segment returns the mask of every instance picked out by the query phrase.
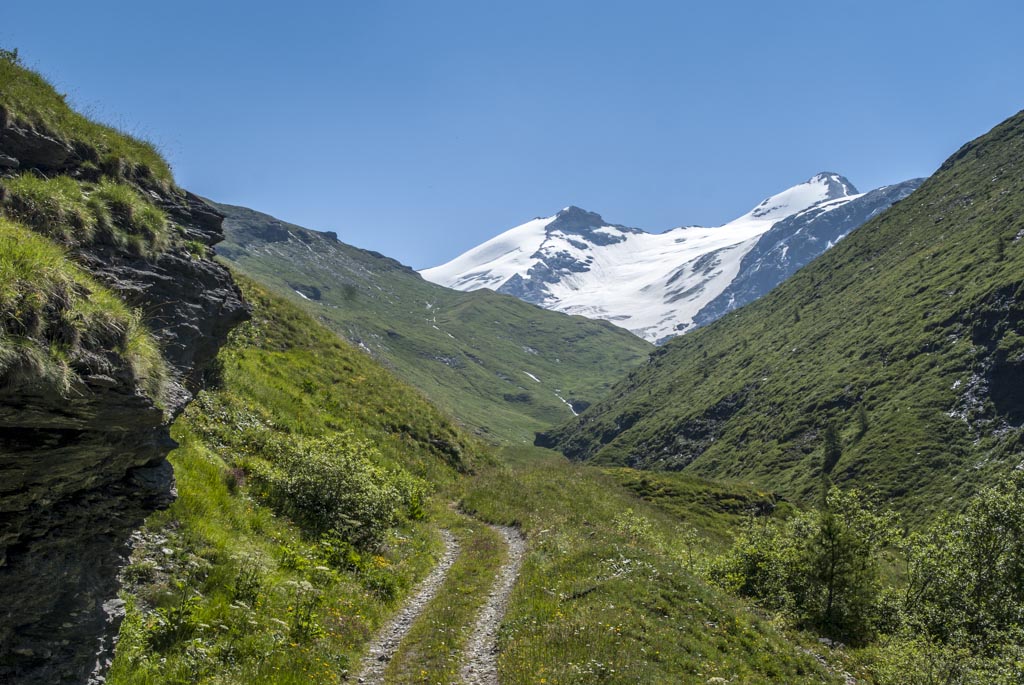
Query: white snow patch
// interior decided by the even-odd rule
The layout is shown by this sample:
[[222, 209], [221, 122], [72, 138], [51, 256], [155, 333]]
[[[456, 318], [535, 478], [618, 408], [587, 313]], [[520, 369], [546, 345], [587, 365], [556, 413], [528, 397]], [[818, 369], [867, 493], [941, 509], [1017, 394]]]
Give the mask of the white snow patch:
[[564, 403], [570, 410], [574, 416], [578, 416], [578, 414], [573, 407], [571, 403], [566, 400], [557, 392], [555, 392], [556, 397]]
[[524, 373], [536, 382], [541, 383], [540, 379], [539, 379], [534, 375], [529, 372], [525, 371], [522, 372]]

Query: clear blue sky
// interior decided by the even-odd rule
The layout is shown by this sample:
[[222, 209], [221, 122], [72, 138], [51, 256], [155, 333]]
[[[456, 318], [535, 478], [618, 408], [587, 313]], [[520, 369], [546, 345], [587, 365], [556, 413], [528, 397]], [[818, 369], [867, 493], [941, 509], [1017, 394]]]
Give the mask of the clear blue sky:
[[720, 224], [750, 208], [765, 196], [826, 169], [844, 174], [863, 190], [931, 172], [957, 147], [1024, 107], [1024, 4], [1016, 0], [845, 2], [647, 2], [469, 1], [249, 2], [76, 2], [5, 2], [0, 17], [0, 46], [15, 47], [86, 112], [155, 141], [169, 157], [181, 185], [222, 202], [243, 204], [319, 230], [336, 230], [344, 241], [384, 252], [418, 268], [438, 264], [506, 228], [573, 203], [601, 213], [607, 220], [658, 231], [682, 224]]

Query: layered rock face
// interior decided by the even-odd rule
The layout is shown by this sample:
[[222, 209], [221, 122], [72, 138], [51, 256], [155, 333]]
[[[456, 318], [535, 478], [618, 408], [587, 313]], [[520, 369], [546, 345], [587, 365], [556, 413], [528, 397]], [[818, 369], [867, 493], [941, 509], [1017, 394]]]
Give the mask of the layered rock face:
[[[76, 247], [72, 258], [143, 313], [144, 320], [159, 341], [173, 376], [161, 407], [138, 387], [130, 371], [100, 357], [78, 368], [69, 392], [58, 392], [24, 374], [0, 380], [0, 587], [4, 600], [0, 606], [0, 682], [33, 683], [94, 683], [111, 653], [120, 617], [116, 577], [127, 556], [129, 536], [147, 515], [173, 498], [173, 474], [165, 456], [174, 446], [168, 427], [201, 384], [204, 366], [215, 356], [231, 328], [247, 318], [248, 309], [226, 268], [196, 253], [197, 245], [212, 246], [222, 239], [220, 214], [194, 196], [151, 180], [144, 170], [132, 170], [125, 177], [180, 228], [180, 239], [157, 256], [143, 257], [113, 245], [93, 244]], [[85, 181], [100, 173], [95, 151], [68, 144], [13, 120], [0, 109], [0, 174], [32, 171], [48, 176], [62, 173]]]

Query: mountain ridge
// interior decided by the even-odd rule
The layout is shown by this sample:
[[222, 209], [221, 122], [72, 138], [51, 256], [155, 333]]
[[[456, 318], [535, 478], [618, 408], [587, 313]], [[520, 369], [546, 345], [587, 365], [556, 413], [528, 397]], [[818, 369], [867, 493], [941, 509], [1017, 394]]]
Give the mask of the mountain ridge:
[[226, 239], [217, 250], [233, 266], [305, 308], [345, 338], [390, 367], [448, 412], [493, 441], [532, 442], [534, 432], [574, 415], [604, 394], [618, 375], [643, 362], [651, 346], [614, 324], [545, 310], [506, 294], [488, 292], [462, 293], [433, 284], [408, 267], [391, 258], [338, 241], [335, 235], [313, 231], [247, 208], [214, 203], [227, 216], [224, 223]]
[[766, 198], [743, 215], [720, 226], [680, 226], [657, 234], [607, 221], [599, 214], [571, 205], [548, 217], [539, 217], [508, 230], [440, 266], [420, 271], [426, 279], [459, 290], [492, 289], [550, 309], [612, 321], [657, 344], [694, 328], [750, 299], [750, 285], [756, 283], [755, 297], [764, 294], [793, 271], [794, 258], [782, 254], [778, 268], [762, 270], [760, 279], [750, 279], [740, 301], [718, 302], [725, 290], [743, 275], [744, 260], [776, 226], [818, 207], [818, 212], [798, 227], [816, 242], [818, 233], [832, 239], [798, 252], [797, 268], [841, 237], [826, 214], [845, 206], [842, 235], [869, 217], [881, 200], [898, 199], [898, 191], [881, 189], [862, 194], [847, 178], [832, 172], [821, 172], [794, 186]]

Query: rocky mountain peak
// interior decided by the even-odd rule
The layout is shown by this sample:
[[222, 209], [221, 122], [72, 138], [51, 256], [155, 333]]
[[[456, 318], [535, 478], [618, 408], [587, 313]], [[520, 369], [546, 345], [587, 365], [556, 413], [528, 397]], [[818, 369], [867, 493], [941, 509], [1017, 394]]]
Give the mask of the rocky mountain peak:
[[589, 211], [576, 206], [571, 205], [559, 211], [551, 222], [547, 225], [546, 230], [549, 235], [554, 232], [560, 232], [564, 234], [575, 234], [590, 237], [595, 229], [606, 227], [611, 227], [619, 229], [625, 233], [640, 233], [642, 230], [608, 223], [599, 213]]
[[832, 172], [823, 171], [808, 179], [807, 183], [823, 185], [827, 187], [826, 195], [828, 200], [837, 199], [859, 194], [857, 188], [845, 177], [839, 174]]

